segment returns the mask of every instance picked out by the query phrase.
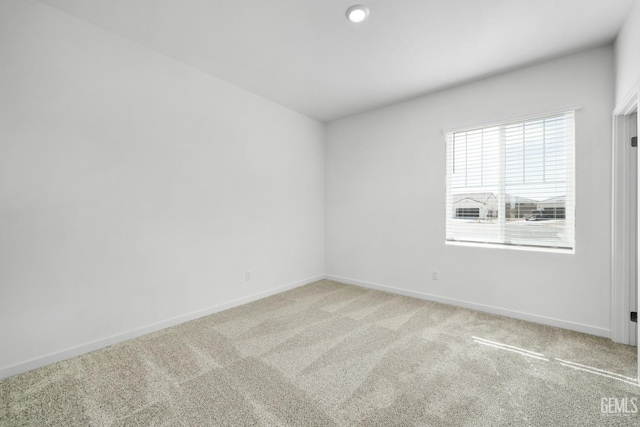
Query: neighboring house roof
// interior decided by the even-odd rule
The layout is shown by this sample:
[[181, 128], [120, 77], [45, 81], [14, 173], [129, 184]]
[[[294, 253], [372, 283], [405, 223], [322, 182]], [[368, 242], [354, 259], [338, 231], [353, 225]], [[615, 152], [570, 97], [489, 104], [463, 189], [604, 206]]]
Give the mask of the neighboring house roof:
[[535, 204], [539, 203], [538, 201], [531, 199], [519, 196], [512, 195], [506, 194], [506, 199], [507, 203], [524, 204]]
[[[459, 203], [463, 201], [470, 201], [482, 204], [498, 203], [497, 196], [492, 192], [481, 192], [479, 193], [465, 193], [453, 194], [453, 204]], [[525, 204], [532, 204], [545, 203], [543, 202], [539, 202], [528, 198], [506, 194], [506, 203]]]
[[470, 201], [482, 204], [494, 203], [498, 202], [497, 198], [493, 192], [486, 192], [482, 193], [467, 193], [453, 194], [453, 204], [459, 203], [463, 201]]
[[564, 204], [566, 199], [564, 195], [563, 196], [559, 196], [547, 199], [537, 203], [541, 204]]

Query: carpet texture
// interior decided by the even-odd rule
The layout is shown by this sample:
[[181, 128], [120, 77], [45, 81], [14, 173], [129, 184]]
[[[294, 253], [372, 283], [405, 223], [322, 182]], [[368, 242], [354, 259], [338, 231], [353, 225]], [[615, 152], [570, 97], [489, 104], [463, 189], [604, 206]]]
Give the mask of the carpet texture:
[[636, 349], [602, 338], [417, 299], [326, 281], [321, 281], [4, 380], [0, 384], [0, 426], [332, 426], [404, 426], [525, 425], [538, 426], [640, 425], [640, 415], [633, 411], [640, 390], [636, 384]]

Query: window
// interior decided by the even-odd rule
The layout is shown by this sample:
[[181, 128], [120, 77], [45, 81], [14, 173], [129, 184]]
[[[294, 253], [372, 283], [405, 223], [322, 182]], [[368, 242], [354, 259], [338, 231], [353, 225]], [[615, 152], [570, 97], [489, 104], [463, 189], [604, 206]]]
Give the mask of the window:
[[450, 132], [446, 133], [446, 241], [451, 242], [467, 242], [565, 249], [570, 250], [574, 248], [575, 203], [574, 198], [574, 111], [565, 113], [480, 128]]

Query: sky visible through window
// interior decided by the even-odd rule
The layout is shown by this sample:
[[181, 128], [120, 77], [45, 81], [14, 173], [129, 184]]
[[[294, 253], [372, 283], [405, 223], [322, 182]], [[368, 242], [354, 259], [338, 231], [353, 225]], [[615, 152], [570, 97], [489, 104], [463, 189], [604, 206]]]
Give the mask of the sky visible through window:
[[[566, 117], [561, 116], [508, 125], [481, 129], [454, 134], [451, 185], [455, 193], [483, 193], [488, 192], [499, 193], [502, 167], [504, 168], [505, 192], [507, 196], [524, 198], [536, 201], [542, 201], [566, 195], [566, 157], [565, 149], [566, 131]], [[504, 138], [504, 159], [501, 159], [500, 146], [501, 138]]]

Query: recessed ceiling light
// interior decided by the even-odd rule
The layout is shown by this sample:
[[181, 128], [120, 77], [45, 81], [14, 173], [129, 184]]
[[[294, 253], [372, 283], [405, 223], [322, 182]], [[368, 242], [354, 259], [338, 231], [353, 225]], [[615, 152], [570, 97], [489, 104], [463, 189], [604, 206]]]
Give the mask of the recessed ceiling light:
[[349, 21], [353, 23], [358, 23], [362, 22], [368, 18], [370, 12], [368, 7], [364, 5], [354, 5], [349, 7], [346, 12], [346, 16]]

